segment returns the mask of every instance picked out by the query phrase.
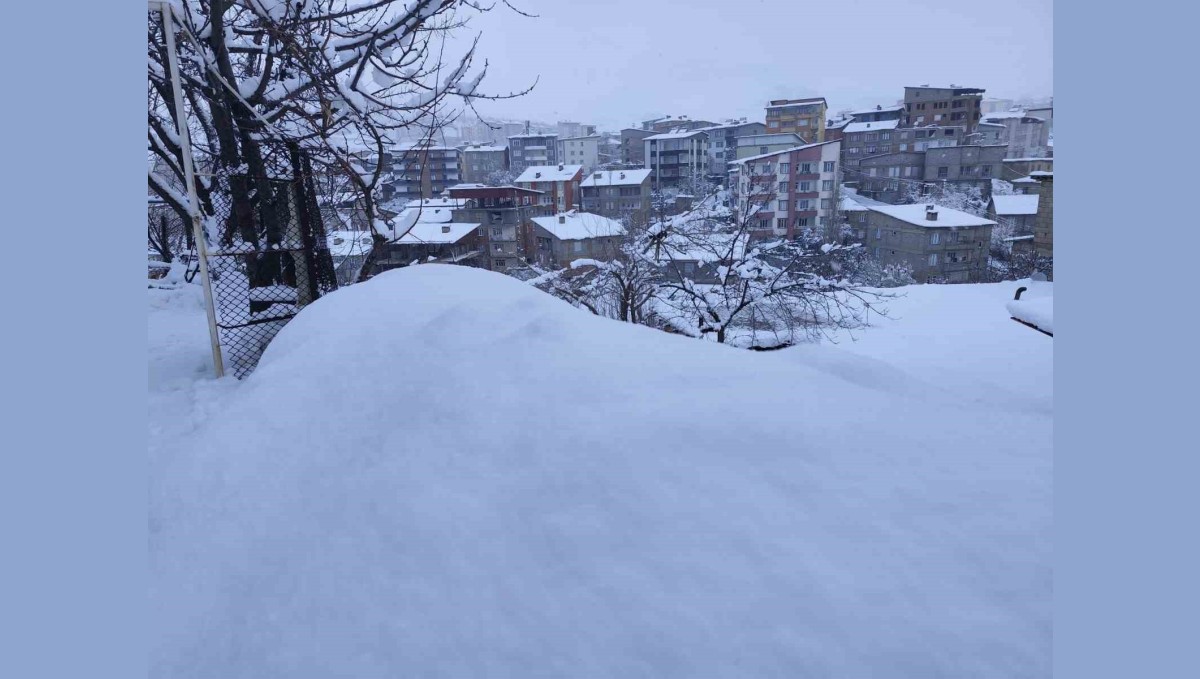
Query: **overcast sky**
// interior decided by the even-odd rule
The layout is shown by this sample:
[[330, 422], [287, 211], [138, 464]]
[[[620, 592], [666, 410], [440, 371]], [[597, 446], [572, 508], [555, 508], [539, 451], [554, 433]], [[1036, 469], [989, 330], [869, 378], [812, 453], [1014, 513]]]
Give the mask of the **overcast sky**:
[[798, 0], [510, 0], [517, 8], [540, 17], [520, 17], [497, 0], [493, 12], [473, 19], [465, 34], [483, 33], [478, 52], [491, 63], [482, 89], [500, 93], [523, 88], [541, 76], [533, 93], [513, 101], [480, 104], [481, 113], [507, 118], [594, 123], [613, 131], [659, 115], [681, 115], [712, 120], [743, 116], [760, 121], [768, 99], [825, 96], [832, 111], [893, 103], [902, 98], [904, 85], [951, 84], [986, 88], [985, 97], [1011, 98], [1052, 96], [1052, 0], [1009, 0], [1000, 3], [881, 0], [806, 2]]

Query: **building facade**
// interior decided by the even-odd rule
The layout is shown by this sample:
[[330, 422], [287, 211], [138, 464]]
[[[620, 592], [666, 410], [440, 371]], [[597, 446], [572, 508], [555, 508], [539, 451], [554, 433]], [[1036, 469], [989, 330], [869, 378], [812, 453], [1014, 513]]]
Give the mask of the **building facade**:
[[557, 155], [557, 134], [529, 133], [508, 136], [509, 162], [509, 169], [513, 172], [519, 174], [525, 171], [528, 167], [536, 165], [555, 165], [560, 162]]
[[620, 145], [619, 156], [620, 162], [627, 165], [640, 166], [645, 166], [645, 146], [643, 142], [646, 138], [655, 134], [653, 131], [634, 128], [625, 128], [620, 131]]
[[1007, 157], [1012, 158], [1043, 157], [1050, 155], [1049, 139], [1050, 135], [1050, 126], [1046, 120], [1020, 111], [990, 114], [983, 118], [985, 122], [1003, 125], [1006, 129], [1005, 138], [1009, 151]]
[[903, 127], [938, 126], [961, 126], [966, 128], [967, 134], [973, 133], [983, 114], [981, 107], [984, 89], [952, 86], [943, 88], [923, 86], [917, 87], [905, 87]]
[[886, 107], [878, 104], [875, 108], [856, 111], [850, 111], [847, 115], [853, 119], [853, 122], [879, 122], [895, 120], [896, 121], [902, 121], [904, 110], [904, 105], [898, 105]]
[[392, 180], [388, 185], [391, 189], [388, 199], [395, 201], [402, 200], [406, 201], [439, 196], [450, 186], [462, 182], [461, 160], [460, 151], [455, 148], [418, 143], [395, 147], [392, 153]]
[[866, 216], [866, 248], [883, 265], [907, 265], [918, 282], [976, 282], [984, 280], [988, 263], [991, 231], [996, 222], [942, 206], [922, 204], [888, 206], [870, 205]]
[[766, 108], [766, 127], [768, 133], [781, 133], [792, 132], [798, 134], [810, 143], [819, 143], [825, 141], [825, 128], [827, 109], [827, 103], [823, 97], [801, 99], [783, 99], [770, 101]]
[[962, 145], [949, 147], [930, 148], [925, 151], [925, 170], [923, 179], [928, 182], [974, 183], [980, 185], [985, 197], [990, 195], [991, 179], [1001, 178], [1003, 170], [1003, 160], [1007, 150], [1005, 146]]
[[653, 135], [643, 139], [646, 167], [652, 170], [652, 180], [655, 190], [685, 186], [705, 179], [709, 173], [708, 134], [701, 130], [678, 130]]
[[1033, 172], [1053, 172], [1053, 157], [1045, 158], [1004, 158], [1001, 178], [1008, 181], [1030, 176]]
[[733, 160], [738, 160], [754, 156], [767, 154], [808, 144], [808, 140], [795, 133], [771, 133], [766, 134], [753, 134], [736, 138], [736, 151]]
[[[928, 149], [961, 145], [964, 139], [965, 127], [927, 127], [919, 129], [909, 129], [898, 127], [895, 121], [885, 121], [878, 123], [852, 123], [845, 127], [842, 142], [844, 168], [848, 171], [857, 168], [862, 159], [877, 155], [897, 152], [924, 151]], [[850, 181], [854, 178], [848, 176], [845, 180]]]
[[1039, 256], [1053, 258], [1053, 172], [1047, 171], [1034, 171], [1030, 176], [1013, 182], [1014, 188], [1023, 195], [1038, 195], [1037, 213], [1034, 220], [1034, 241], [1033, 246]]
[[597, 135], [562, 138], [561, 135], [557, 142], [557, 156], [562, 163], [572, 165], [581, 165], [586, 173], [598, 167], [601, 137]]
[[572, 165], [560, 164], [555, 166], [530, 166], [514, 181], [515, 185], [522, 188], [541, 192], [538, 202], [543, 205], [550, 206], [556, 211], [563, 212], [577, 208], [580, 195], [580, 185], [583, 175], [582, 165]]
[[523, 266], [535, 252], [532, 218], [554, 213], [551, 206], [540, 204], [541, 192], [513, 186], [499, 187], [459, 186], [449, 188], [450, 198], [463, 199], [463, 206], [455, 209], [453, 216], [455, 222], [478, 224], [475, 234], [479, 248], [483, 254], [481, 264], [483, 268], [502, 272]]
[[911, 195], [915, 193], [914, 188], [918, 188], [923, 180], [925, 172], [926, 151], [896, 151], [863, 158], [854, 169], [845, 169], [843, 178], [846, 183], [855, 186], [859, 195], [885, 203], [894, 204], [902, 203]]
[[508, 170], [508, 149], [504, 146], [478, 144], [465, 146], [461, 150], [463, 183], [484, 183], [493, 173]]
[[600, 215], [583, 212], [571, 212], [533, 218], [535, 249], [535, 261], [542, 266], [551, 268], [568, 267], [575, 260], [583, 259], [610, 261], [620, 252], [620, 242], [626, 231], [620, 222]]
[[581, 182], [581, 195], [582, 207], [585, 212], [596, 214], [611, 218], [627, 218], [635, 222], [644, 222], [649, 218], [651, 209], [651, 169], [632, 169], [630, 170], [596, 171], [588, 174]]
[[812, 228], [831, 238], [835, 235], [837, 227], [833, 220], [837, 210], [840, 141], [811, 144], [735, 161], [739, 167], [737, 199], [738, 219], [751, 219], [755, 233], [762, 236], [782, 236], [792, 239]]

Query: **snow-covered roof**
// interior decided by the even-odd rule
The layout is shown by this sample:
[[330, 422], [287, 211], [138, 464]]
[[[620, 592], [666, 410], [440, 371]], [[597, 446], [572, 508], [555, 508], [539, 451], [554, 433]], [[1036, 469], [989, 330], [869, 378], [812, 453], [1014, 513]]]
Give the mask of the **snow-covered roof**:
[[645, 140], [664, 140], [685, 138], [701, 134], [708, 134], [702, 129], [696, 129], [694, 130], [676, 130], [669, 132], [656, 134], [645, 138]]
[[582, 169], [582, 165], [538, 165], [528, 167], [514, 182], [519, 183], [548, 182], [555, 181], [568, 181], [575, 177]]
[[535, 217], [531, 219], [537, 224], [560, 240], [580, 240], [589, 238], [621, 236], [625, 234], [624, 226], [618, 221], [599, 215], [583, 212], [571, 211], [551, 216]]
[[529, 133], [525, 134], [508, 135], [507, 139], [522, 138], [533, 138], [558, 137], [557, 133]]
[[641, 185], [652, 172], [649, 168], [629, 170], [597, 171], [586, 176], [581, 183], [581, 187], [608, 186], [618, 186]]
[[997, 215], [1034, 215], [1038, 212], [1039, 195], [1021, 195], [993, 195], [992, 199]]
[[787, 103], [777, 104], [770, 104], [765, 107], [766, 109], [781, 108], [792, 106], [798, 106], [819, 103], [826, 103], [824, 97], [816, 97], [812, 98], [787, 101]]
[[867, 109], [849, 112], [849, 116], [864, 115], [874, 113], [881, 113], [905, 110], [903, 105], [895, 105], [893, 106], [888, 106], [875, 109]]
[[1007, 242], [1030, 240], [1034, 239], [1036, 237], [1033, 235], [1023, 235], [1021, 236], [1017, 236], [1004, 238], [1003, 241]]
[[344, 257], [356, 255], [367, 255], [373, 247], [372, 233], [368, 231], [352, 231], [338, 230], [330, 232], [327, 236], [328, 248], [331, 255], [335, 257]]
[[462, 148], [463, 152], [499, 152], [506, 151], [507, 147], [503, 146], [487, 145], [474, 145]]
[[806, 149], [825, 144], [836, 143], [840, 143], [840, 140], [830, 140], [832, 141], [819, 142], [798, 146], [745, 158], [733, 161], [729, 164], [736, 164], [740, 165], [748, 162], [778, 155]]
[[451, 209], [465, 207], [467, 199], [460, 199], [444, 197], [436, 197], [438, 198], [414, 199], [406, 202], [404, 208], [425, 208], [426, 210], [433, 208], [447, 207]]
[[1030, 177], [1052, 177], [1054, 173], [1051, 171], [1034, 171], [1030, 173]]
[[886, 121], [864, 122], [852, 122], [844, 128], [844, 133], [850, 133], [871, 131], [888, 130], [894, 129], [899, 126], [900, 120], [884, 120]]
[[842, 128], [853, 122], [853, 117], [849, 118], [828, 120], [826, 126], [826, 130], [834, 130]]
[[871, 205], [869, 209], [917, 226], [939, 228], [985, 226], [995, 225], [996, 222], [961, 211], [943, 206], [934, 206], [937, 216], [936, 222], [926, 219], [926, 203], [905, 205]]
[[439, 244], [455, 243], [482, 225], [477, 223], [463, 223], [459, 222], [435, 223], [422, 221], [416, 223], [402, 236], [396, 242], [404, 244], [418, 244], [422, 243]]
[[1028, 158], [1006, 158], [1001, 162], [1023, 162], [1046, 161], [1053, 161], [1053, 157], [1030, 157]]
[[868, 207], [848, 196], [843, 196], [840, 198], [839, 207], [840, 211], [845, 212], [856, 212], [869, 211]]
[[575, 140], [583, 140], [594, 139], [599, 140], [601, 137], [601, 135], [595, 134], [593, 135], [584, 135], [568, 137], [560, 137], [558, 141]]

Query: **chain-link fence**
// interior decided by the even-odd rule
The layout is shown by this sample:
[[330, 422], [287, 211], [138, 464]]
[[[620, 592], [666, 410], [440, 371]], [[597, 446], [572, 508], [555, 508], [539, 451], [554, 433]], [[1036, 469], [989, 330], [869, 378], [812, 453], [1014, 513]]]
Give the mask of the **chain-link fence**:
[[[208, 261], [222, 355], [227, 367], [240, 379], [253, 370], [268, 343], [300, 309], [339, 286], [316, 199], [310, 161], [293, 145], [262, 143], [262, 147], [265, 172], [256, 177], [234, 172], [211, 177], [213, 182], [224, 184], [212, 193], [214, 218], [208, 223], [221, 233], [208, 235], [210, 241], [220, 244], [209, 251]], [[230, 183], [242, 185], [230, 190]]]

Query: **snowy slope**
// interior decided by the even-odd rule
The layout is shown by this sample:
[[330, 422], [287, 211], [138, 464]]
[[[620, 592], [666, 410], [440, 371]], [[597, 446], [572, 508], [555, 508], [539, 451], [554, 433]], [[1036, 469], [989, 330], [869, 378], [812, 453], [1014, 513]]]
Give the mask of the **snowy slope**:
[[[746, 352], [589, 316], [514, 279], [475, 269], [432, 265], [395, 270], [328, 296], [306, 309], [278, 335], [249, 380], [230, 386], [195, 378], [204, 361], [203, 314], [192, 314], [200, 340], [185, 345], [180, 322], [151, 322], [151, 418], [167, 415], [159, 400], [180, 394], [153, 382], [194, 383], [188, 421], [163, 420], [151, 438], [152, 677], [1032, 677], [1050, 674], [1050, 411], [1001, 398], [977, 403], [934, 373], [920, 369], [934, 355], [899, 355], [918, 342], [895, 325], [869, 330], [897, 361], [830, 346], [762, 353]], [[1038, 336], [1007, 319], [1002, 302], [990, 309], [1019, 334], [986, 338], [967, 315], [958, 332], [975, 348]], [[948, 372], [977, 364], [969, 351], [941, 353]], [[939, 294], [923, 305], [902, 305], [925, 327]], [[1049, 379], [1050, 362], [1039, 355], [1019, 367]], [[922, 286], [948, 291], [989, 286]]]

